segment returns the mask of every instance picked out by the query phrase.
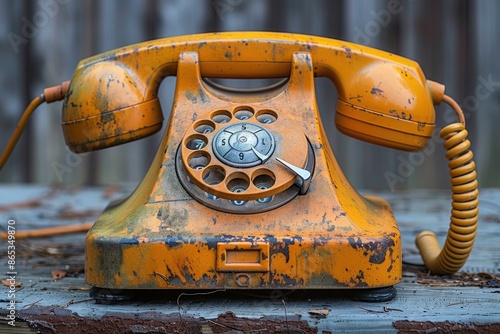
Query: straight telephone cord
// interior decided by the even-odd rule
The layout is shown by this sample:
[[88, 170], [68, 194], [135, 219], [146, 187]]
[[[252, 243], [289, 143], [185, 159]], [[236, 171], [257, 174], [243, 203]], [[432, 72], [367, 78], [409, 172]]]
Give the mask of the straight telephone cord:
[[45, 96], [42, 94], [31, 101], [31, 102], [26, 109], [16, 127], [5, 149], [0, 157], [0, 171], [2, 169], [8, 159], [19, 139], [26, 125], [28, 120], [36, 108], [40, 106], [45, 100]]
[[5, 149], [2, 153], [0, 157], [0, 171], [2, 170], [9, 157], [18, 141], [23, 131], [26, 126], [28, 120], [32, 114], [41, 104], [45, 102], [50, 103], [56, 101], [62, 100], [65, 96], [69, 88], [69, 81], [65, 81], [60, 85], [51, 87], [44, 89], [44, 93], [38, 96], [39, 97], [34, 98], [25, 110], [12, 135]]

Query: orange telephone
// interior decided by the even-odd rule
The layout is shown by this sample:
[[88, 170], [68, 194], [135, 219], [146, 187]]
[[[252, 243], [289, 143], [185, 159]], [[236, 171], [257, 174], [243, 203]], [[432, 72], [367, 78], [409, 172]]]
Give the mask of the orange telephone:
[[[412, 151], [423, 148], [435, 128], [435, 104], [445, 101], [455, 107], [461, 122], [442, 129], [453, 182], [453, 208], [449, 234], [442, 251], [432, 232], [422, 232], [416, 240], [427, 268], [435, 274], [454, 273], [465, 263], [474, 242], [478, 209], [476, 174], [461, 110], [444, 92], [444, 86], [426, 79], [417, 63], [393, 54], [346, 42], [303, 35], [261, 32], [239, 32], [192, 35], [145, 42], [104, 53], [80, 62], [68, 86], [55, 88], [58, 99], [64, 96], [62, 127], [66, 142], [74, 152], [87, 152], [137, 140], [157, 132], [162, 126], [163, 116], [157, 95], [159, 85], [166, 76], [177, 75], [177, 81], [170, 119], [154, 161], [143, 180], [127, 199], [110, 204], [86, 236], [86, 282], [94, 286], [93, 296], [103, 300], [120, 300], [136, 289], [356, 289], [364, 300], [389, 300], [395, 296], [394, 286], [402, 278], [402, 261], [400, 234], [388, 203], [377, 197], [360, 195], [346, 180], [335, 159], [323, 129], [315, 99], [314, 77], [327, 77], [335, 84], [339, 96], [335, 118], [337, 129], [353, 137], [392, 148]], [[207, 78], [288, 78], [283, 82], [260, 90], [238, 91], [215, 84]]]

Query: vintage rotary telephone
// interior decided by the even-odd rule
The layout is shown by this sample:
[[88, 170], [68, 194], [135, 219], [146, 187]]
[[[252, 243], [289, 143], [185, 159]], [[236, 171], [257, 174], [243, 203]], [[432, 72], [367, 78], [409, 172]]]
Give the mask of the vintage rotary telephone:
[[[402, 261], [400, 234], [388, 203], [380, 198], [360, 195], [347, 181], [337, 163], [327, 140], [316, 104], [314, 77], [327, 77], [335, 84], [339, 96], [335, 121], [338, 130], [355, 138], [393, 148], [411, 151], [422, 149], [433, 133], [435, 117], [434, 105], [444, 101], [452, 105], [459, 115], [461, 123], [452, 124], [441, 131], [447, 149], [453, 188], [453, 207], [449, 235], [441, 251], [432, 232], [422, 232], [416, 240], [428, 270], [437, 274], [450, 274], [461, 268], [471, 251], [476, 228], [478, 209], [476, 174], [461, 110], [444, 92], [444, 86], [427, 80], [417, 63], [393, 54], [346, 42], [302, 35], [260, 32], [240, 32], [191, 35], [146, 42], [111, 51], [81, 61], [70, 82], [45, 91], [45, 100], [64, 99], [62, 126], [66, 142], [73, 152], [86, 152], [121, 144], [146, 137], [161, 129], [163, 118], [157, 94], [160, 83], [167, 76], [177, 75], [176, 91], [169, 122], [155, 158], [143, 180], [127, 199], [110, 204], [86, 236], [86, 281], [93, 286], [96, 299], [119, 299], [129, 291], [140, 289], [359, 289], [364, 299], [385, 300], [394, 297], [393, 285], [401, 281]], [[206, 78], [289, 78], [284, 82], [258, 91], [236, 91], [213, 83]]]

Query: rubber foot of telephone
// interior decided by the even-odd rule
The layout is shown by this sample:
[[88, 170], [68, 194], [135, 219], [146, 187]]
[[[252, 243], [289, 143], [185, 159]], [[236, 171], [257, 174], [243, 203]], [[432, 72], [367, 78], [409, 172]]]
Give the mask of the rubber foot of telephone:
[[96, 300], [97, 303], [104, 304], [114, 304], [116, 303], [130, 300], [135, 299], [136, 295], [133, 290], [112, 289], [93, 287], [90, 291], [90, 297]]
[[397, 294], [397, 290], [393, 285], [388, 287], [377, 288], [365, 289], [353, 290], [349, 290], [349, 295], [350, 293], [352, 299], [359, 301], [368, 302], [385, 302], [390, 301], [395, 298]]

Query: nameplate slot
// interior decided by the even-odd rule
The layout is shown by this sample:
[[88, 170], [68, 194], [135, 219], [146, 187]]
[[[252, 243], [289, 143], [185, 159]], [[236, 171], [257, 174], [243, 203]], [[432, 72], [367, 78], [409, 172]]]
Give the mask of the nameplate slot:
[[225, 272], [265, 272], [269, 271], [269, 244], [265, 243], [236, 242], [232, 243], [217, 243], [217, 270]]

